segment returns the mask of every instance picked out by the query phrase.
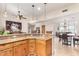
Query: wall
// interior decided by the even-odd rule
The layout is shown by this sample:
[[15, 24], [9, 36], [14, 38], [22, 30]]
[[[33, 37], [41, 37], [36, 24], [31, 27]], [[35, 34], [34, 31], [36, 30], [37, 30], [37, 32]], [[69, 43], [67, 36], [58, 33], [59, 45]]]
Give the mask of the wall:
[[[79, 4], [71, 4], [73, 5], [69, 6], [59, 9], [56, 10], [48, 13], [47, 16], [47, 22], [46, 20], [42, 23], [46, 25], [46, 30], [50, 30], [48, 31], [52, 30], [54, 34], [57, 30], [57, 25], [58, 27], [59, 23], [64, 22], [65, 18], [69, 24], [69, 22], [75, 22], [77, 24], [75, 24], [77, 32], [78, 34], [79, 32]], [[63, 13], [62, 12], [63, 9], [68, 9], [68, 11]], [[44, 20], [43, 16], [39, 18], [41, 19], [39, 20]], [[41, 23], [39, 21], [40, 25], [41, 27]], [[37, 24], [38, 24], [38, 23], [37, 22]]]
[[0, 28], [4, 28], [5, 30], [6, 26], [5, 28], [6, 24], [6, 22], [5, 24], [6, 20], [12, 21], [19, 22], [23, 23], [22, 24], [22, 32], [24, 32], [28, 33], [28, 21], [25, 19], [20, 20], [15, 18], [16, 17], [12, 17], [10, 14], [8, 17], [1, 17], [0, 20]]

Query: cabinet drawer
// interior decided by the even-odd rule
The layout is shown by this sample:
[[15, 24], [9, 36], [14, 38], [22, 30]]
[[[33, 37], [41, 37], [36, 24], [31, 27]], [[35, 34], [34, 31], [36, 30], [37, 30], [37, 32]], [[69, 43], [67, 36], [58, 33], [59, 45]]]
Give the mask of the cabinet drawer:
[[35, 43], [36, 40], [34, 38], [33, 40], [31, 39], [27, 41], [30, 43]]
[[6, 49], [7, 48], [13, 47], [13, 43], [8, 44], [4, 45]]
[[36, 40], [36, 44], [41, 44], [46, 45], [46, 41], [44, 40]]
[[14, 42], [14, 46], [15, 46], [26, 43], [25, 39], [24, 41], [20, 41]]
[[0, 51], [0, 56], [13, 56], [13, 48], [8, 48], [10, 49], [6, 49], [2, 51]]
[[37, 40], [29, 40], [28, 44], [29, 42], [28, 46], [29, 44], [29, 47], [35, 47], [36, 41]]
[[35, 45], [36, 41], [34, 38], [33, 40], [32, 39], [28, 40], [29, 47], [31, 45]]
[[13, 47], [13, 43], [9, 43], [9, 44], [0, 45], [0, 50], [2, 50]]
[[36, 44], [36, 40], [35, 39], [31, 39], [28, 41], [29, 45], [28, 43], [29, 51], [30, 52], [36, 51], [35, 50], [36, 45], [35, 47]]

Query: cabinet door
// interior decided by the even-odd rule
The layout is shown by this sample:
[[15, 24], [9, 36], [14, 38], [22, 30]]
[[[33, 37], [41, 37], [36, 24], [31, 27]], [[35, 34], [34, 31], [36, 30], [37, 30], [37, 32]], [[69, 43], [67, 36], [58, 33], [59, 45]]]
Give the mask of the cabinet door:
[[7, 56], [13, 56], [13, 48], [8, 48], [10, 49], [6, 49], [4, 52], [6, 57]]
[[36, 51], [38, 56], [46, 56], [46, 41], [42, 40], [36, 40]]
[[26, 51], [25, 44], [21, 44], [23, 45], [19, 45], [15, 47], [14, 48], [14, 56], [25, 56], [26, 55]]
[[47, 56], [51, 56], [53, 52], [52, 49], [52, 38], [48, 40], [46, 40], [46, 54]]
[[0, 51], [0, 56], [5, 56], [5, 51]]
[[21, 51], [21, 56], [27, 56], [28, 52], [28, 40], [24, 40], [26, 41], [22, 41], [22, 44], [20, 46], [22, 53]]
[[13, 56], [13, 48], [11, 48], [1, 51], [0, 52], [0, 56]]
[[18, 45], [14, 47], [14, 56], [21, 56], [21, 51], [22, 53], [21, 49], [21, 45]]
[[28, 40], [26, 40], [26, 42], [24, 46], [25, 52], [26, 57], [28, 54]]
[[14, 56], [23, 56], [27, 55], [27, 51], [26, 47], [27, 49], [27, 45], [26, 41], [19, 41], [21, 42], [17, 42], [15, 43], [14, 52]]
[[25, 43], [24, 42], [21, 46], [22, 56], [27, 56], [28, 54], [28, 40], [26, 40]]
[[25, 56], [26, 54], [26, 47], [25, 46], [27, 45], [23, 44], [21, 45], [21, 49], [22, 53], [21, 51], [21, 56]]
[[27, 51], [29, 51], [28, 55], [32, 56], [36, 56], [36, 40], [34, 39], [30, 39], [28, 42], [28, 46], [29, 50]]
[[13, 48], [13, 43], [8, 44], [0, 45], [0, 51], [1, 49], [0, 54], [0, 56], [12, 56], [13, 54], [13, 50], [12, 46]]

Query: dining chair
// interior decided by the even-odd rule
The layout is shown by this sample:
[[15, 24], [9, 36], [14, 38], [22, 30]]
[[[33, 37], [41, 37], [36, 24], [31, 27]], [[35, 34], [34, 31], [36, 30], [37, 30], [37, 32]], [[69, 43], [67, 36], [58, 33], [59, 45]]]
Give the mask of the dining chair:
[[79, 36], [75, 37], [73, 39], [74, 46], [77, 45], [79, 45]]
[[71, 40], [69, 40], [67, 34], [63, 34], [62, 37], [62, 45], [67, 45], [71, 46]]

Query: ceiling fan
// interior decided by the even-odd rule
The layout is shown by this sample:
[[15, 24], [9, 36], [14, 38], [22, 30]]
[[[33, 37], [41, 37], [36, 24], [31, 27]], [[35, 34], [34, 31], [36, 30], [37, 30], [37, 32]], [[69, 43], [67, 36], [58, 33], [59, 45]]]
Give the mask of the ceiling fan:
[[28, 19], [22, 15], [20, 11], [18, 11], [18, 17], [20, 20], [23, 19]]

